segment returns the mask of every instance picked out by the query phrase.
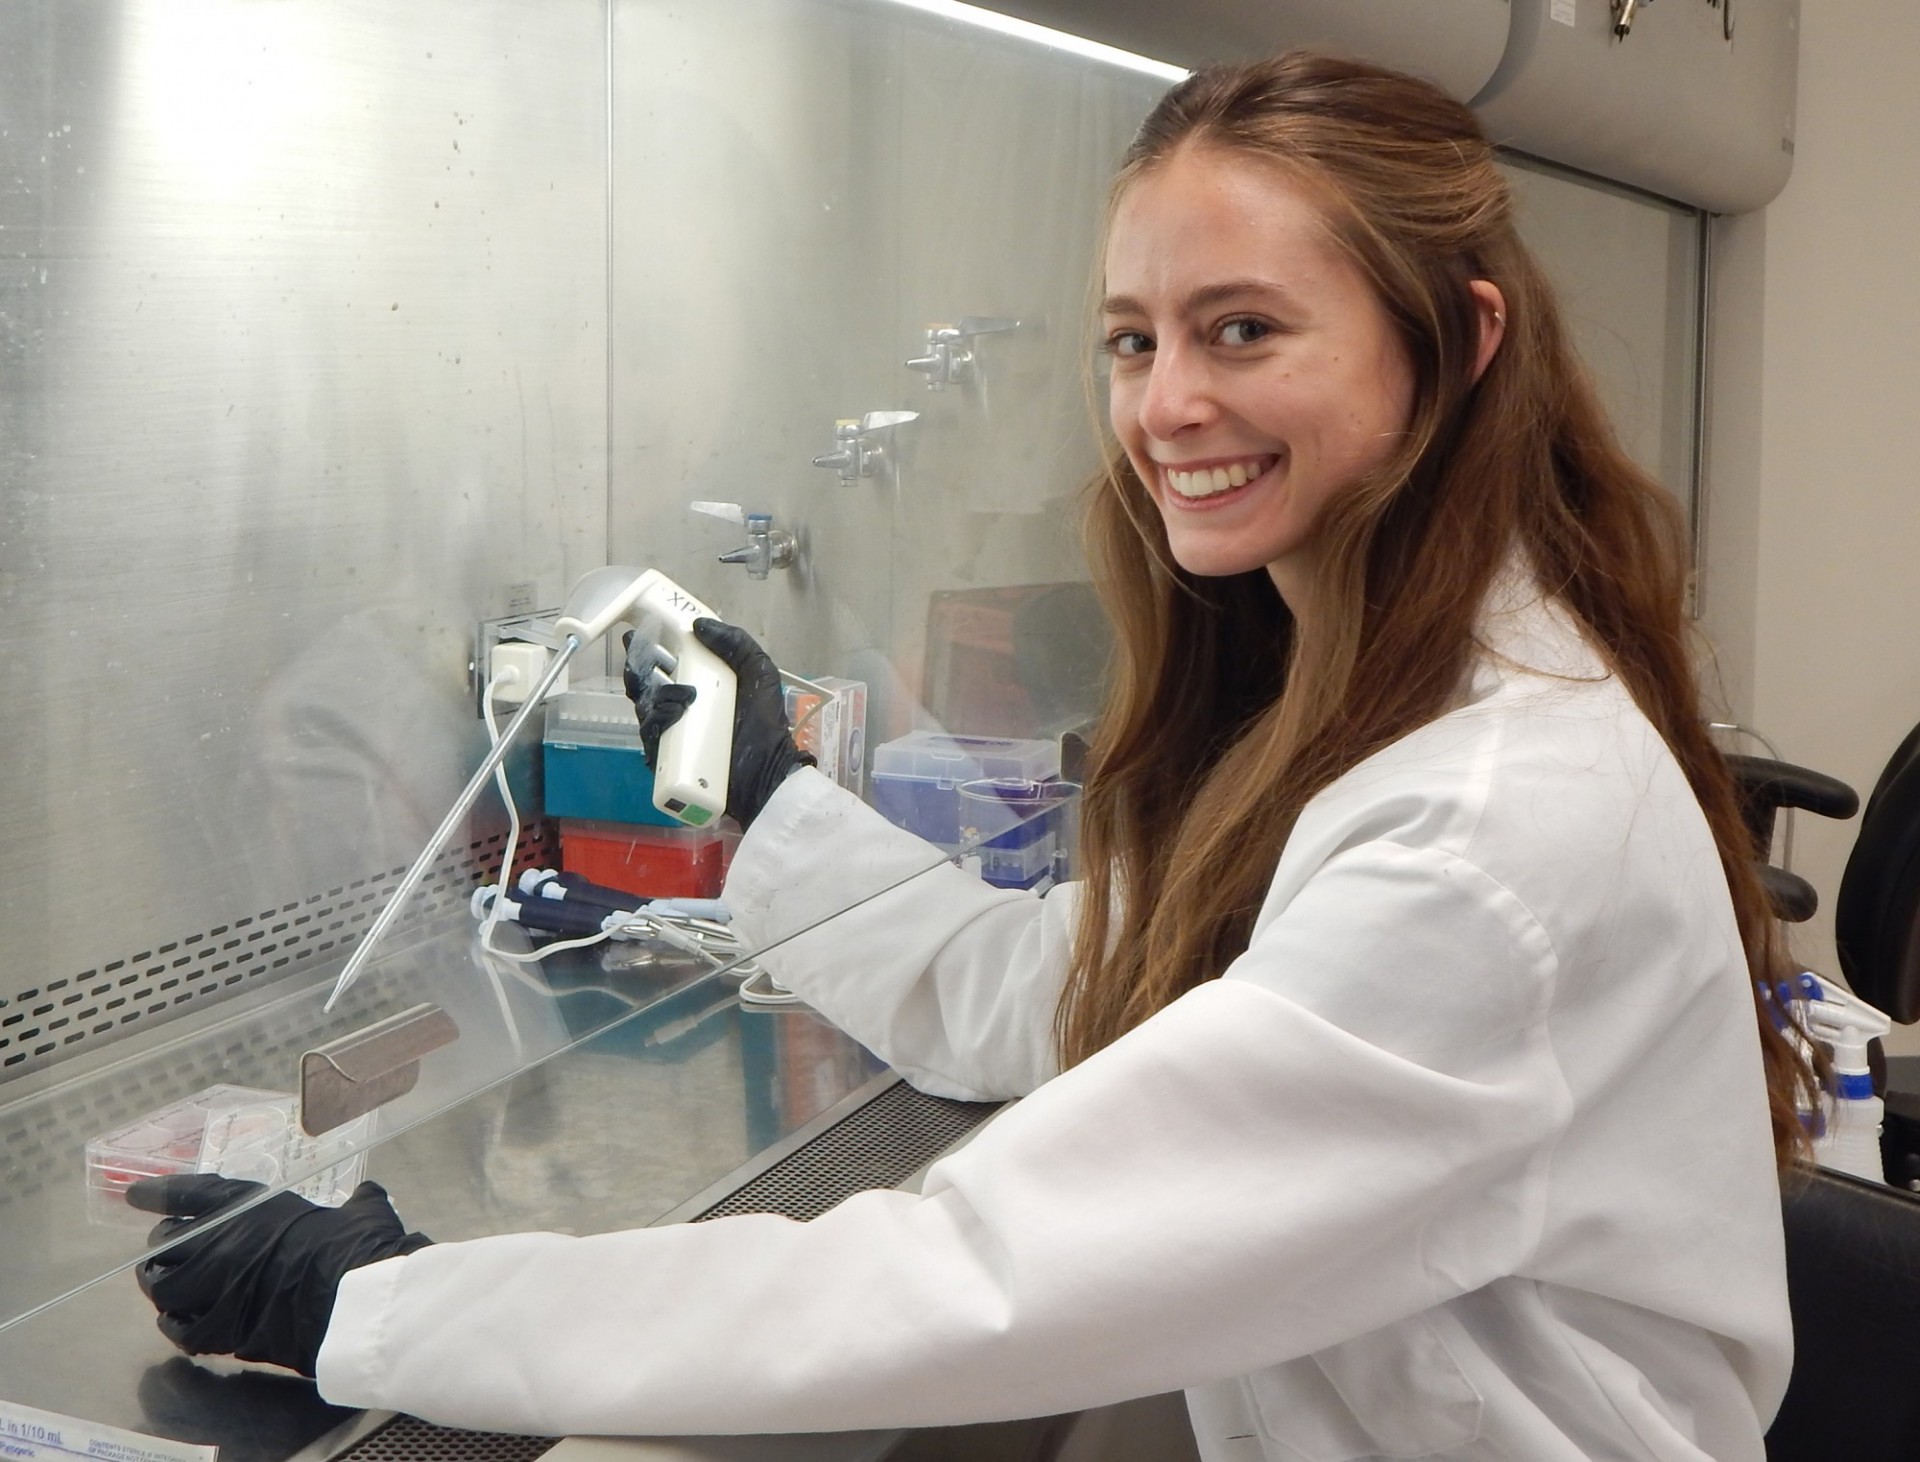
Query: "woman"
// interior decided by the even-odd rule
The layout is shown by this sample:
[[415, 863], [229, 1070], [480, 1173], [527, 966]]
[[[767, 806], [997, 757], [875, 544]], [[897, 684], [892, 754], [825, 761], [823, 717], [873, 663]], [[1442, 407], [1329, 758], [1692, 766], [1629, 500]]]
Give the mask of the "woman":
[[[1612, 441], [1470, 113], [1420, 81], [1300, 53], [1183, 81], [1148, 119], [1116, 182], [1106, 242], [1103, 326], [1117, 454], [1091, 492], [1090, 545], [1122, 646], [1082, 818], [1087, 881], [1036, 901], [940, 868], [774, 950], [775, 972], [927, 1089], [958, 1095], [1029, 1095], [929, 1177], [922, 1195], [866, 1193], [806, 1226], [767, 1217], [581, 1239], [526, 1234], [422, 1249], [376, 1192], [334, 1214], [279, 1199], [151, 1265], [143, 1279], [181, 1343], [314, 1366], [331, 1400], [401, 1408], [453, 1424], [559, 1432], [779, 1431], [927, 1424], [1053, 1413], [1184, 1386], [1205, 1457], [1755, 1458], [1790, 1365], [1775, 1165], [1793, 1157], [1806, 1073], [1755, 995], [1779, 958], [1722, 764], [1705, 736], [1685, 653], [1674, 513]], [[748, 825], [727, 893], [756, 942], [777, 939], [926, 864], [926, 849], [799, 764], [777, 706], [777, 673], [742, 632], [707, 622], [701, 632], [741, 673], [732, 812]], [[183, 1217], [217, 1206], [219, 1181], [145, 1196]], [[677, 709], [643, 707], [653, 735]]]

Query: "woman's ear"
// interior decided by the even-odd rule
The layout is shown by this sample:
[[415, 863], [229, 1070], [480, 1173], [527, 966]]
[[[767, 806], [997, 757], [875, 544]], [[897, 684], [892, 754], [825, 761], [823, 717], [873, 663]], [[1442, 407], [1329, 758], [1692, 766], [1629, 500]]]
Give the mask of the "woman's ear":
[[1504, 336], [1506, 322], [1504, 297], [1498, 286], [1488, 280], [1477, 279], [1469, 282], [1469, 290], [1476, 302], [1479, 324], [1479, 340], [1472, 377], [1476, 384], [1485, 371]]

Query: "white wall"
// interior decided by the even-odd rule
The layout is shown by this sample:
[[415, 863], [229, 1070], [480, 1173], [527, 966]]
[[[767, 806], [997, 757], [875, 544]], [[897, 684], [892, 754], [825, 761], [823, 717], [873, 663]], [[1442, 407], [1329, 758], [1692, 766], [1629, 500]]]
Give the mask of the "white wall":
[[[1714, 315], [1715, 369], [1703, 623], [1718, 652], [1731, 710], [1772, 738], [1787, 759], [1836, 775], [1866, 794], [1895, 745], [1920, 718], [1920, 183], [1920, 7], [1907, 0], [1823, 0], [1803, 6], [1795, 166], [1785, 192], [1761, 214], [1720, 221]], [[1798, 953], [1814, 968], [1833, 969], [1831, 909], [1857, 825], [1801, 815], [1792, 862], [1821, 892], [1823, 911], [1802, 932]], [[1920, 1027], [1897, 1030], [1889, 1051], [1920, 1054]]]

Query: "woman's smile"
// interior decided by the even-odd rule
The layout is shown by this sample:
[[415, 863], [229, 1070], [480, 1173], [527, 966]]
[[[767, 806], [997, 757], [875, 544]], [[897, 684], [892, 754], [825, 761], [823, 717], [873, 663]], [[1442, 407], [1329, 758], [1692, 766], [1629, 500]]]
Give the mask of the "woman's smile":
[[1261, 484], [1282, 459], [1278, 453], [1199, 462], [1161, 464], [1162, 477], [1174, 503], [1190, 506], [1221, 503], [1240, 489]]

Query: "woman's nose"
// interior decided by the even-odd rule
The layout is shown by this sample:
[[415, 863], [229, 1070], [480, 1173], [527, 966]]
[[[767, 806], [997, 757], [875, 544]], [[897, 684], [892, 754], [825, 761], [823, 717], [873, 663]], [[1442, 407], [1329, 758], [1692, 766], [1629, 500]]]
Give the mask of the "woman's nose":
[[1219, 415], [1205, 361], [1196, 357], [1193, 351], [1177, 346], [1156, 351], [1139, 401], [1138, 416], [1140, 427], [1156, 440], [1171, 441], [1184, 432], [1209, 424]]

